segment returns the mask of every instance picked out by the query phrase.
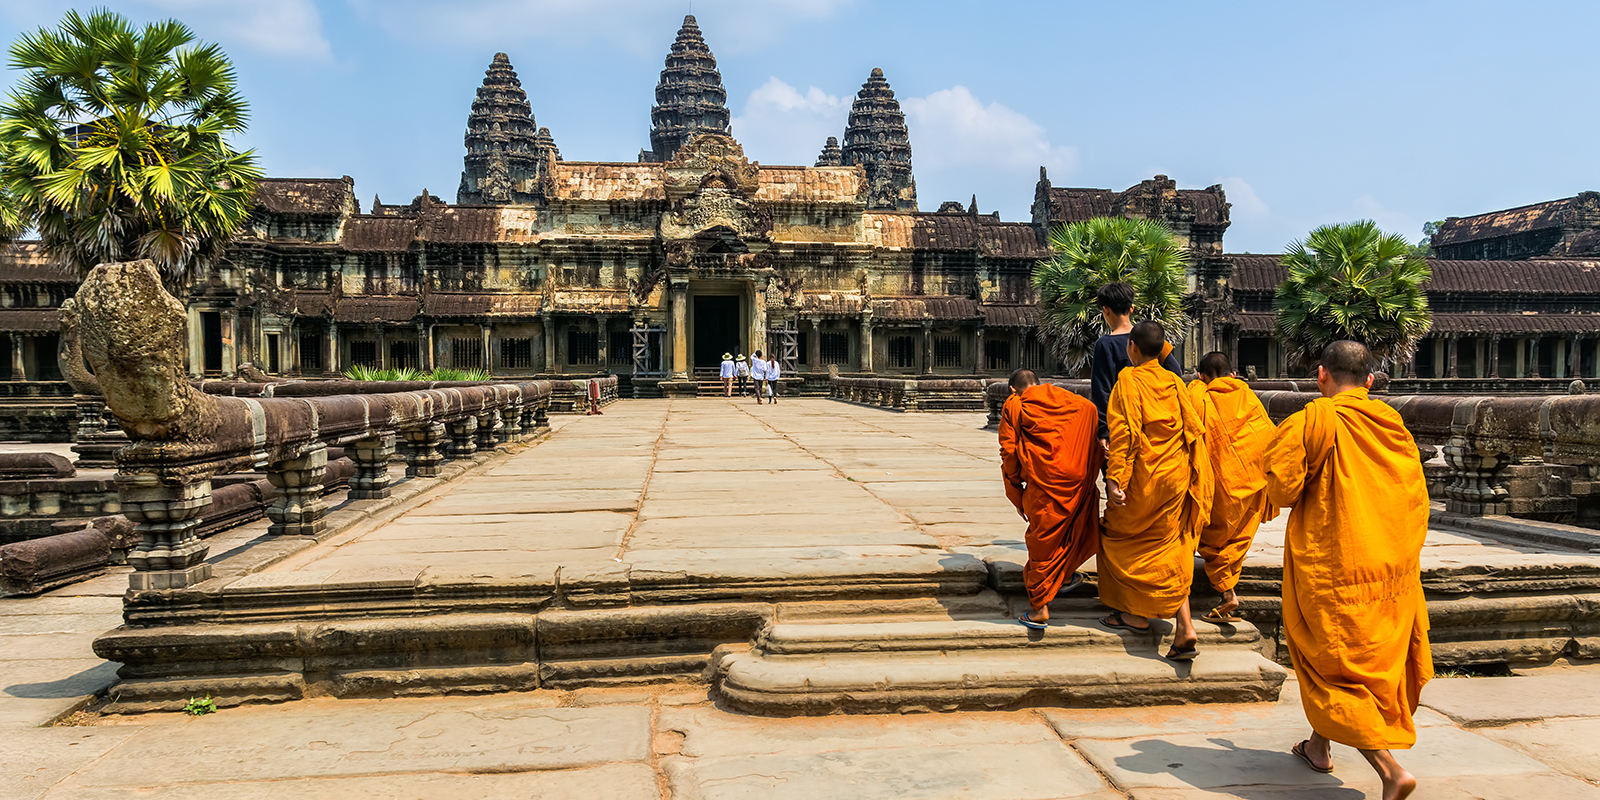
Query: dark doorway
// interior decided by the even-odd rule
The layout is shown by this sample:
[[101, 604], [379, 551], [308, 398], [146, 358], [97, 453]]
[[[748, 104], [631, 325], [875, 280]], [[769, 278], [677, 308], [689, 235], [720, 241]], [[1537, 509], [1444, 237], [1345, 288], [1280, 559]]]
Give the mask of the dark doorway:
[[720, 364], [722, 353], [735, 351], [742, 347], [740, 333], [740, 298], [735, 295], [696, 295], [694, 299], [694, 363], [693, 368], [715, 368]]
[[203, 369], [208, 374], [221, 372], [223, 367], [221, 317], [219, 312], [204, 312], [200, 314], [202, 331]]

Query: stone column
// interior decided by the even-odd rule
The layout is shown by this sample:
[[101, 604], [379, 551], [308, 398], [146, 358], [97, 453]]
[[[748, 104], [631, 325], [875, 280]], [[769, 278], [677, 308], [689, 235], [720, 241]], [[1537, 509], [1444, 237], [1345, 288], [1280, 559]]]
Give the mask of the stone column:
[[1459, 337], [1452, 335], [1445, 339], [1447, 366], [1444, 377], [1449, 378], [1458, 378], [1458, 363]]
[[987, 368], [985, 354], [985, 328], [980, 325], [975, 330], [975, 360], [973, 373], [980, 376], [987, 375]]
[[1491, 336], [1488, 345], [1489, 350], [1488, 355], [1488, 377], [1496, 379], [1500, 378], [1499, 371], [1500, 336]]
[[751, 350], [760, 349], [766, 352], [769, 358], [779, 357], [782, 353], [774, 353], [772, 343], [768, 341], [768, 330], [766, 293], [763, 285], [752, 283], [750, 297], [752, 303], [750, 317], [750, 325], [751, 343], [747, 351]]
[[475, 439], [478, 423], [476, 416], [469, 416], [456, 420], [450, 421], [447, 425], [450, 437], [450, 441], [446, 449], [447, 458], [454, 459], [468, 457], [477, 452], [477, 445]]
[[606, 317], [602, 315], [597, 318], [597, 370], [603, 372], [609, 367], [609, 331]]
[[210, 476], [173, 484], [169, 476], [145, 473], [120, 473], [115, 477], [122, 513], [134, 523], [141, 542], [128, 554], [127, 561], [136, 570], [130, 576], [130, 589], [137, 591], [176, 589], [190, 586], [211, 578], [211, 566], [204, 561], [209, 548], [196, 534], [203, 511], [212, 501]]
[[496, 435], [497, 444], [504, 444], [520, 442], [524, 435], [522, 426], [523, 406], [520, 402], [510, 402], [500, 408], [501, 426]]
[[238, 330], [238, 315], [234, 310], [219, 310], [219, 346], [223, 377], [236, 377], [239, 358], [237, 343], [239, 339]]
[[521, 407], [520, 431], [524, 439], [536, 434], [539, 426], [537, 418], [538, 414], [538, 407], [541, 401], [535, 400], [525, 400]]
[[922, 341], [921, 354], [922, 358], [921, 371], [922, 374], [931, 374], [933, 371], [933, 356], [931, 323], [925, 321], [922, 326]]
[[319, 442], [299, 457], [271, 464], [268, 468], [268, 479], [279, 492], [265, 512], [271, 521], [268, 532], [272, 535], [316, 535], [324, 529], [327, 504], [322, 500], [323, 483], [327, 470], [327, 447]]
[[865, 373], [873, 373], [873, 352], [872, 319], [870, 315], [863, 315], [861, 325], [859, 371]]
[[440, 472], [440, 466], [445, 459], [440, 450], [445, 438], [445, 427], [442, 423], [430, 421], [415, 427], [403, 429], [402, 433], [408, 445], [406, 455], [407, 466], [406, 473], [408, 477], [436, 477]]
[[808, 364], [812, 372], [827, 372], [821, 362], [820, 335], [822, 330], [819, 319], [812, 319], [811, 324], [811, 336], [808, 342]]
[[433, 367], [433, 357], [432, 324], [419, 322], [417, 326], [418, 348], [418, 369], [424, 371], [431, 371]]
[[481, 349], [480, 368], [486, 373], [492, 373], [492, 356], [491, 345], [492, 323], [480, 324]]
[[355, 442], [349, 450], [355, 462], [357, 472], [349, 481], [350, 490], [347, 496], [351, 499], [379, 499], [389, 497], [391, 493], [388, 468], [390, 457], [395, 453], [396, 437], [393, 433], [385, 433]]
[[26, 361], [24, 355], [24, 343], [22, 335], [13, 332], [10, 336], [12, 347], [12, 380], [19, 381], [28, 381]]
[[1243, 374], [1244, 370], [1239, 363], [1239, 331], [1235, 329], [1231, 332], [1229, 347], [1230, 363], [1235, 371]]
[[555, 333], [552, 315], [546, 314], [541, 317], [542, 327], [542, 338], [544, 354], [544, 363], [542, 371], [547, 374], [555, 372]]
[[379, 369], [386, 370], [390, 367], [386, 333], [386, 327], [378, 324], [375, 328], [375, 337]]
[[329, 321], [326, 331], [326, 359], [324, 372], [328, 374], [336, 374], [340, 373], [339, 364], [339, 353], [337, 325]]
[[669, 295], [671, 310], [671, 355], [672, 375], [674, 379], [688, 379], [688, 333], [687, 310], [687, 281], [671, 281]]
[[492, 451], [499, 441], [498, 433], [503, 427], [498, 409], [490, 408], [479, 413], [477, 417], [477, 428], [476, 437], [477, 449], [481, 451]]
[[1528, 346], [1527, 361], [1527, 368], [1526, 377], [1535, 378], [1540, 378], [1539, 365], [1540, 345], [1541, 339], [1538, 337], [1530, 337], [1527, 341]]
[[1568, 364], [1567, 377], [1572, 378], [1582, 378], [1581, 366], [1582, 344], [1580, 339], [1575, 337], [1567, 340], [1568, 354]]

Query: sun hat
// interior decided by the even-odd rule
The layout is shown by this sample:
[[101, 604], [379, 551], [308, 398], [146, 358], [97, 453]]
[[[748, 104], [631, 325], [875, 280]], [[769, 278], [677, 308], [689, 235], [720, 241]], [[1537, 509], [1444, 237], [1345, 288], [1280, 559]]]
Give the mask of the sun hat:
[[733, 357], [731, 353], [726, 353], [726, 351], [722, 357], [722, 360], [732, 360]]
[[737, 356], [735, 360], [739, 360], [740, 361], [746, 360], [746, 356], [742, 353]]

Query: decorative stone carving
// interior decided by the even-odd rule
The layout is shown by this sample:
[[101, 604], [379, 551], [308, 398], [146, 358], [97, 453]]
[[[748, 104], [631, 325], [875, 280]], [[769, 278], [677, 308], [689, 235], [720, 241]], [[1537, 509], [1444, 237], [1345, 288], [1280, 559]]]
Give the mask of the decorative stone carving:
[[868, 185], [867, 208], [917, 211], [916, 187], [912, 169], [912, 153], [903, 112], [881, 69], [875, 67], [859, 92], [849, 115], [842, 151], [842, 164], [846, 166], [862, 165], [865, 169]]
[[455, 459], [469, 457], [477, 452], [478, 448], [475, 437], [478, 426], [478, 419], [473, 415], [456, 420], [450, 421], [447, 425], [450, 436], [450, 441], [446, 451], [448, 458]]
[[651, 150], [640, 153], [640, 161], [663, 162], [671, 161], [682, 146], [697, 133], [705, 131], [724, 135], [729, 133], [730, 114], [726, 106], [726, 95], [714, 57], [705, 42], [693, 16], [687, 15], [668, 56], [656, 90], [656, 105], [652, 110]]
[[207, 479], [181, 483], [165, 480], [160, 476], [147, 473], [123, 474], [116, 477], [123, 513], [134, 523], [140, 536], [140, 543], [130, 551], [126, 561], [137, 570], [130, 575], [130, 588], [136, 591], [182, 588], [208, 579], [211, 575], [211, 566], [204, 562], [209, 547], [196, 536], [202, 513], [211, 503], [211, 481]]
[[492, 451], [499, 441], [498, 433], [502, 427], [501, 419], [497, 410], [489, 409], [480, 413], [476, 418], [477, 426], [476, 435], [477, 449], [481, 451]]
[[445, 424], [437, 422], [429, 422], [422, 425], [404, 429], [402, 433], [407, 444], [406, 457], [407, 464], [406, 473], [408, 477], [437, 477], [440, 473], [440, 466], [446, 460], [441, 450], [445, 437]]
[[319, 442], [299, 457], [270, 464], [268, 470], [268, 479], [279, 493], [265, 512], [272, 522], [268, 532], [273, 535], [316, 535], [324, 529], [327, 505], [322, 498], [323, 483], [327, 470], [327, 448]]
[[382, 434], [355, 442], [349, 449], [356, 466], [356, 473], [349, 481], [350, 490], [348, 495], [349, 499], [380, 499], [391, 495], [391, 481], [388, 469], [390, 457], [395, 454], [396, 438], [395, 434]]
[[844, 165], [842, 152], [837, 137], [829, 136], [826, 141], [825, 145], [815, 163], [815, 167], [835, 167]]
[[520, 404], [508, 404], [500, 408], [501, 425], [496, 433], [496, 444], [506, 444], [520, 442], [523, 437], [523, 433], [521, 421], [524, 407]]
[[465, 136], [466, 155], [457, 202], [463, 204], [489, 204], [500, 205], [536, 202], [540, 179], [549, 159], [560, 159], [548, 128], [537, 127], [525, 92], [505, 53], [496, 53], [472, 106]]

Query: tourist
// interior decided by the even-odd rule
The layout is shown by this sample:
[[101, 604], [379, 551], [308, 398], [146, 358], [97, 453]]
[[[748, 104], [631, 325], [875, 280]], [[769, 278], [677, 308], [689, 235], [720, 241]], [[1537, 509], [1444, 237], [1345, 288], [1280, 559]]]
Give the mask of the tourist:
[[768, 397], [770, 402], [775, 404], [778, 396], [781, 391], [781, 383], [779, 380], [781, 373], [778, 361], [775, 357], [770, 357], [767, 363], [767, 370], [766, 375], [768, 387]]
[[1108, 403], [1109, 443], [1105, 475], [1108, 503], [1102, 523], [1098, 569], [1100, 600], [1115, 611], [1100, 621], [1111, 629], [1147, 632], [1152, 620], [1177, 616], [1173, 643], [1165, 658], [1188, 661], [1197, 655], [1197, 636], [1190, 614], [1188, 598], [1194, 570], [1193, 560], [1199, 532], [1207, 522], [1213, 493], [1212, 476], [1201, 420], [1180, 377], [1162, 367], [1159, 360], [1166, 336], [1160, 324], [1147, 320], [1132, 327], [1126, 353], [1132, 366], [1122, 372]]
[[[1099, 412], [1098, 436], [1103, 446], [1108, 444], [1107, 406], [1114, 387], [1122, 370], [1132, 365], [1128, 356], [1128, 338], [1133, 325], [1130, 317], [1137, 293], [1132, 285], [1124, 282], [1115, 282], [1104, 285], [1098, 290], [1097, 299], [1108, 333], [1097, 340], [1092, 356], [1090, 395]], [[1173, 356], [1171, 344], [1165, 344], [1160, 355], [1161, 365], [1176, 375], [1181, 375], [1181, 367]]]
[[1209, 521], [1200, 534], [1199, 549], [1210, 584], [1222, 595], [1222, 602], [1200, 619], [1218, 625], [1238, 622], [1233, 612], [1240, 606], [1235, 588], [1258, 526], [1276, 516], [1276, 509], [1267, 500], [1263, 460], [1275, 428], [1259, 399], [1246, 383], [1238, 379], [1226, 354], [1212, 351], [1200, 359], [1197, 378], [1188, 385], [1196, 410], [1202, 419], [1214, 477], [1215, 489]]
[[766, 377], [767, 367], [761, 350], [757, 350], [753, 353], [751, 361], [751, 376], [757, 404], [763, 404], [762, 394]]
[[1098, 415], [1092, 402], [1054, 385], [1040, 384], [1032, 370], [1020, 369], [1010, 375], [1010, 394], [1001, 411], [999, 441], [1007, 496], [1028, 525], [1025, 536], [1028, 557], [1022, 574], [1031, 609], [1018, 618], [1028, 628], [1045, 629], [1049, 617], [1048, 604], [1062, 591], [1072, 591], [1085, 579], [1076, 569], [1097, 552], [1099, 540], [1099, 496], [1096, 484], [1104, 453], [1095, 436]]
[[745, 355], [741, 353], [735, 358], [735, 372], [737, 383], [737, 390], [738, 396], [742, 397], [746, 395], [750, 376], [750, 368]]
[[1312, 734], [1291, 750], [1317, 772], [1332, 772], [1330, 741], [1357, 748], [1382, 779], [1384, 800], [1408, 797], [1417, 780], [1397, 763], [1389, 750], [1410, 748], [1417, 738], [1413, 719], [1423, 687], [1433, 674], [1420, 562], [1429, 516], [1429, 499], [1417, 446], [1393, 407], [1368, 399], [1370, 352], [1358, 342], [1338, 341], [1324, 349], [1316, 376], [1320, 397], [1279, 426], [1268, 450], [1265, 464], [1269, 501], [1292, 509], [1285, 537], [1282, 583], [1282, 626]]
[[726, 398], [732, 396], [735, 373], [735, 363], [733, 359], [733, 354], [725, 352], [720, 363], [719, 372], [719, 376], [723, 383]]

